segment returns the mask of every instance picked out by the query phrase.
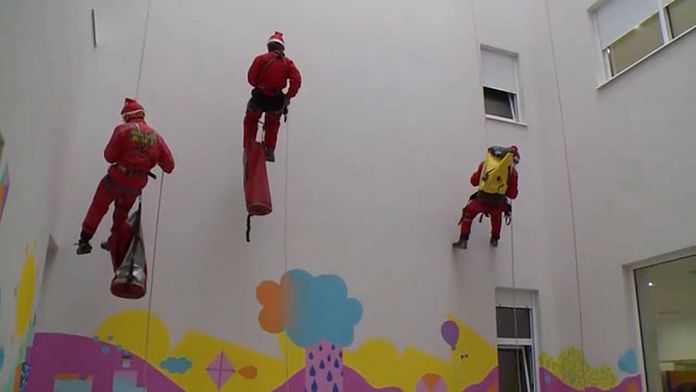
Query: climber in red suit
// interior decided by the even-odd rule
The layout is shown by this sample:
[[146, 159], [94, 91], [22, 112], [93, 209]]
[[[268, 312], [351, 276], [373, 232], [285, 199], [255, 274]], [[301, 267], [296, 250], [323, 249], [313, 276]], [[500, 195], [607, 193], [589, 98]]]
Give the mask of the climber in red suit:
[[116, 127], [104, 151], [104, 156], [107, 162], [111, 164], [106, 175], [101, 181], [98, 186], [91, 205], [83, 222], [82, 229], [77, 247], [77, 254], [83, 254], [90, 253], [92, 248], [89, 242], [96, 231], [99, 224], [113, 201], [115, 208], [113, 215], [112, 235], [116, 234], [123, 229], [127, 219], [129, 211], [147, 183], [149, 171], [156, 165], [160, 166], [165, 173], [171, 173], [174, 168], [174, 162], [172, 154], [163, 138], [144, 121], [145, 112], [142, 106], [135, 100], [126, 97], [124, 106], [121, 112], [124, 122]]
[[[452, 246], [466, 250], [472, 223], [478, 214], [483, 214], [490, 217], [491, 223], [491, 229], [490, 246], [497, 247], [500, 236], [502, 221], [502, 215], [509, 212], [509, 207], [507, 199], [515, 199], [518, 194], [518, 174], [514, 166], [512, 166], [507, 182], [507, 189], [504, 195], [495, 195], [500, 196], [499, 200], [485, 200], [478, 196], [479, 192], [474, 193], [470, 198], [463, 210], [460, 223], [461, 227], [461, 232], [459, 241], [452, 244]], [[478, 187], [484, 163], [482, 161], [469, 180], [473, 186]], [[515, 165], [519, 163], [520, 159], [519, 153], [516, 147], [513, 147], [513, 160]]]
[[[260, 118], [265, 112], [264, 125], [264, 139], [263, 143], [267, 162], [275, 162], [274, 152], [276, 145], [278, 130], [280, 126], [280, 117], [284, 113], [292, 98], [296, 96], [301, 85], [301, 76], [293, 61], [284, 55], [285, 45], [282, 32], [275, 32], [269, 39], [267, 44], [268, 52], [255, 58], [248, 72], [248, 81], [253, 88], [251, 98], [248, 103], [244, 123], [244, 148], [248, 149], [251, 143], [255, 142]], [[286, 94], [282, 92], [289, 79], [289, 87]]]

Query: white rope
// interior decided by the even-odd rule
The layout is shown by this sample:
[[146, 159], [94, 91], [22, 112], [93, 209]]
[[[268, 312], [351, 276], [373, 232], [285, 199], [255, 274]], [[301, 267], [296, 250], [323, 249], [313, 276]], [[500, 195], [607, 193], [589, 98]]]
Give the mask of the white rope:
[[[561, 129], [561, 133], [563, 140], [565, 165], [570, 207], [573, 239], [573, 246], [576, 277], [577, 298], [579, 315], [580, 331], [580, 344], [582, 352], [584, 353], [583, 308], [582, 310], [581, 288], [577, 240], [576, 225], [571, 177], [568, 154], [566, 131], [562, 96], [560, 88], [560, 81], [557, 68], [557, 60], [555, 46], [549, 9], [548, 0], [544, 0], [548, 33], [549, 35], [551, 52], [554, 68], [554, 74], [556, 91], [559, 108], [559, 114]], [[582, 366], [583, 391], [585, 391], [587, 382], [586, 377], [585, 368]]]
[[151, 6], [152, 0], [148, 0], [146, 14], [143, 36], [143, 40], [141, 48], [140, 60], [136, 85], [136, 91], [135, 95], [136, 99], [138, 98], [142, 75], [144, 61], [149, 25]]
[[[150, 282], [148, 292], [147, 314], [144, 347], [143, 370], [143, 386], [147, 391], [147, 376], [149, 349], [150, 332], [151, 328], [152, 300], [154, 288], [158, 235], [164, 179], [164, 173], [162, 170], [160, 181], [155, 228], [155, 232], [153, 242], [153, 255], [149, 277]], [[136, 85], [135, 99], [138, 99], [140, 91], [147, 40], [149, 25], [152, 0], [148, 0], [147, 4], [142, 43]], [[142, 202], [142, 193], [140, 197]]]
[[[289, 124], [286, 116], [285, 120], [286, 128], [286, 140], [285, 163], [284, 200], [284, 270], [286, 274], [288, 270], [288, 191], [289, 185], [288, 177], [289, 169], [288, 165], [289, 159]], [[286, 379], [290, 378], [289, 369], [289, 357], [288, 359], [289, 351], [288, 335], [286, 333], [285, 340], [285, 363]]]
[[[150, 270], [148, 275], [150, 279], [147, 312], [146, 332], [145, 341], [145, 355], [144, 360], [146, 365], [149, 352], [149, 342], [151, 326], [152, 302], [154, 290], [155, 276], [156, 262], [159, 228], [161, 207], [163, 191], [164, 176], [164, 172], [162, 171], [161, 175], [157, 208], [154, 237], [153, 242], [153, 256]], [[144, 372], [144, 387], [147, 388], [147, 372]]]

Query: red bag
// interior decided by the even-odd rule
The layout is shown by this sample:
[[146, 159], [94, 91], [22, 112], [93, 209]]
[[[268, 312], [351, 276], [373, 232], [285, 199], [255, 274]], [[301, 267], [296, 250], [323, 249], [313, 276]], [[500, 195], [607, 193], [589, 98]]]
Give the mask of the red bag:
[[248, 211], [247, 222], [246, 241], [250, 242], [250, 222], [251, 216], [261, 216], [271, 214], [272, 208], [270, 189], [266, 168], [266, 163], [263, 145], [254, 141], [251, 146], [245, 150], [244, 163], [244, 187], [247, 210]]
[[111, 293], [117, 297], [129, 299], [138, 299], [144, 297], [146, 293], [147, 279], [147, 268], [141, 222], [141, 205], [139, 205], [138, 210], [130, 216], [126, 223], [115, 233], [113, 233], [109, 240], [109, 249], [112, 257], [112, 261], [114, 272], [114, 277], [111, 283]]

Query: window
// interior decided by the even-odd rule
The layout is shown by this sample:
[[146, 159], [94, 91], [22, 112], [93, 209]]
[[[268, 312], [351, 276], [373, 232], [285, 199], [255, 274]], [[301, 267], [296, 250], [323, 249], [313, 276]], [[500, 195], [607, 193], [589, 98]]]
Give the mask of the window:
[[648, 391], [696, 391], [696, 341], [693, 334], [696, 329], [696, 308], [693, 303], [696, 296], [696, 256], [688, 256], [682, 258], [634, 270], [634, 274], [642, 343], [644, 365]]
[[657, 49], [690, 30], [696, 25], [696, 0], [606, 0], [593, 9], [601, 49], [603, 56], [606, 77], [611, 77], [625, 70]]
[[671, 37], [673, 38], [677, 37], [686, 32], [693, 27], [696, 26], [696, 0], [675, 0], [677, 1], [668, 2], [666, 9], [666, 13]]
[[519, 99], [517, 75], [517, 55], [502, 50], [486, 47], [481, 47], [481, 78], [483, 89], [485, 112], [488, 116], [507, 119], [518, 122], [520, 121], [519, 106]]
[[534, 342], [533, 313], [533, 292], [526, 290], [496, 289], [496, 293], [498, 305], [496, 307], [496, 319], [498, 356], [499, 390], [509, 392], [533, 392], [537, 390], [535, 383], [536, 377]]

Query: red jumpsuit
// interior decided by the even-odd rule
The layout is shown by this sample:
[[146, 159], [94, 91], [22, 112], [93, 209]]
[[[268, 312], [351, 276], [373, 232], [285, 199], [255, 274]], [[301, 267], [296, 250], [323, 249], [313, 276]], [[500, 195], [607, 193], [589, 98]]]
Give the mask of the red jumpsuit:
[[147, 173], [157, 164], [167, 173], [171, 173], [174, 168], [173, 156], [164, 139], [141, 118], [134, 118], [116, 127], [105, 149], [104, 154], [106, 161], [112, 164], [107, 174], [99, 184], [82, 226], [83, 236], [88, 240], [92, 237], [111, 203], [116, 204], [113, 216], [112, 235], [123, 230], [123, 226], [127, 226], [126, 221], [129, 211], [142, 190], [146, 186], [148, 179]]
[[[293, 61], [285, 56], [282, 52], [270, 51], [255, 58], [248, 72], [248, 83], [253, 86], [252, 97], [249, 102], [244, 120], [244, 147], [255, 141], [258, 127], [258, 122], [265, 111], [264, 126], [264, 146], [269, 150], [275, 150], [278, 130], [280, 126], [280, 120], [285, 104], [285, 99], [295, 97], [301, 85], [301, 76]], [[287, 85], [288, 79], [290, 83], [287, 94], [283, 94], [283, 90]]]
[[[496, 203], [487, 203], [474, 194], [467, 203], [463, 210], [461, 222], [461, 233], [464, 239], [468, 239], [471, 229], [472, 222], [478, 214], [482, 213], [490, 216], [491, 222], [491, 238], [499, 239], [502, 223], [502, 215], [507, 207], [505, 198]], [[507, 189], [505, 196], [511, 199], [515, 199], [518, 194], [518, 174], [513, 167], [508, 178]], [[476, 170], [471, 177], [470, 181], [473, 186], [478, 186], [483, 166], [483, 162], [481, 162]]]

